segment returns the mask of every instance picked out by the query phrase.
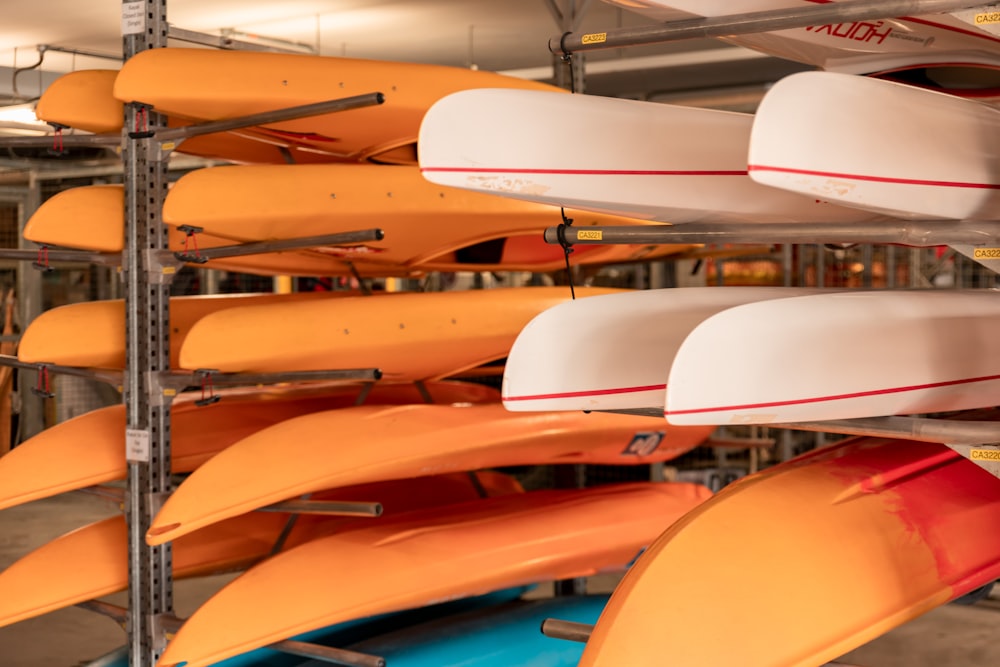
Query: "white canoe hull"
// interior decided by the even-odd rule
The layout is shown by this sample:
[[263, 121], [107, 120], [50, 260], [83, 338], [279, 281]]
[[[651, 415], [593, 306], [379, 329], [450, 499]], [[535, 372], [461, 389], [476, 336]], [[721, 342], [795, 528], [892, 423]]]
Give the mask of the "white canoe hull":
[[967, 99], [877, 79], [827, 72], [805, 72], [788, 76], [773, 86], [762, 100], [754, 120], [749, 153], [750, 176], [758, 183], [898, 217], [1000, 220], [1000, 109]]
[[423, 176], [434, 183], [543, 203], [673, 223], [700, 222], [754, 222], [859, 221], [877, 219], [875, 215], [762, 186], [748, 177], [746, 165], [752, 115], [586, 95], [569, 95], [539, 91], [484, 89], [463, 91], [447, 96], [431, 107], [421, 124], [419, 160]]
[[[1000, 36], [989, 30], [991, 24], [976, 20], [976, 16], [987, 11], [986, 7], [945, 14], [864, 20], [726, 37], [724, 41], [777, 57], [816, 66], [829, 71], [893, 77], [906, 70], [931, 68], [935, 71], [931, 80], [923, 82], [936, 88], [972, 96], [996, 98], [998, 92], [995, 87], [996, 75], [988, 71], [1000, 66]], [[604, 0], [658, 20], [675, 20], [695, 16], [714, 17], [738, 15], [754, 12], [813, 6], [821, 3], [816, 0]], [[970, 70], [980, 70], [982, 87], [968, 88]], [[963, 80], [951, 79], [947, 71], [963, 68]]]
[[502, 394], [505, 407], [510, 411], [663, 409], [666, 400], [665, 383], [676, 352], [688, 334], [706, 319], [731, 307], [756, 301], [817, 293], [818, 289], [769, 287], [696, 287], [639, 291], [564, 302], [539, 314], [521, 332], [512, 347], [505, 367]]
[[668, 376], [665, 416], [673, 424], [762, 424], [939, 412], [995, 406], [1000, 400], [1000, 293], [992, 290], [897, 290], [889, 291], [855, 291], [764, 301], [731, 308], [705, 320], [689, 334], [678, 350]]

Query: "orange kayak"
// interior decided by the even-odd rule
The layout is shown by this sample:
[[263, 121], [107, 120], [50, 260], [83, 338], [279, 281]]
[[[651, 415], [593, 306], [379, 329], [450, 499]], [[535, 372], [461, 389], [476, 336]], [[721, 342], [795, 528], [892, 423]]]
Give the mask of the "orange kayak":
[[[46, 88], [36, 106], [36, 116], [43, 121], [98, 134], [120, 134], [124, 117], [124, 104], [113, 97], [113, 89], [118, 70], [79, 70], [61, 75]], [[239, 162], [258, 163], [286, 163], [287, 148], [282, 144], [262, 141], [236, 132], [225, 132], [192, 137], [184, 140], [176, 148], [177, 152], [208, 158], [216, 158]], [[324, 155], [310, 151], [296, 151], [296, 162], [308, 163], [330, 161]], [[167, 116], [167, 127], [176, 128], [192, 125], [194, 121]]]
[[[0, 573], [0, 626], [7, 625], [81, 602], [123, 590], [128, 586], [128, 535], [123, 516], [115, 516], [73, 531], [44, 545], [25, 556]], [[346, 533], [414, 510], [470, 501], [480, 497], [480, 485], [490, 497], [521, 492], [521, 487], [512, 478], [496, 473], [482, 473], [473, 477], [463, 474], [373, 484], [314, 495], [315, 500], [381, 502], [384, 518], [351, 518], [300, 515], [281, 549], [289, 549], [321, 536]], [[270, 556], [289, 521], [289, 513], [253, 513], [224, 522], [177, 541], [173, 546], [173, 575], [177, 578], [203, 576], [242, 569]]]
[[[437, 473], [523, 465], [584, 464], [632, 465], [668, 461], [694, 448], [708, 437], [713, 428], [689, 429], [670, 427], [655, 418], [605, 413], [511, 413], [498, 403], [466, 406], [444, 405], [366, 406], [308, 414], [266, 428], [237, 443], [204, 464], [174, 491], [152, 522], [146, 541], [158, 545], [214, 522], [301, 494], [343, 485]], [[330, 433], [337, 433], [336, 444], [330, 441]], [[267, 469], [268, 475], [253, 474]]]
[[579, 490], [550, 490], [481, 500], [398, 516], [348, 533], [317, 539], [261, 563], [222, 589], [198, 609], [180, 629], [157, 664], [161, 667], [186, 663], [187, 667], [200, 667], [306, 631], [342, 621], [538, 581], [583, 576], [626, 566], [661, 530], [710, 495], [707, 489], [697, 485], [648, 482], [602, 486]]
[[[395, 269], [456, 271], [510, 270], [543, 272], [562, 269], [566, 261], [562, 247], [544, 242], [543, 231], [562, 222], [560, 207], [430, 184], [416, 167], [363, 164], [332, 164], [324, 165], [265, 165], [216, 167], [192, 171], [180, 178], [165, 199], [162, 218], [167, 225], [200, 227], [211, 236], [243, 241], [262, 241], [315, 236], [375, 228], [384, 229], [385, 240], [370, 243], [316, 248], [329, 257], [353, 261], [366, 274]], [[665, 244], [654, 247], [634, 245], [577, 245], [571, 258], [574, 264], [610, 263], [666, 256], [698, 246]], [[618, 216], [567, 209], [566, 214], [576, 227], [659, 224]]]
[[[942, 444], [862, 437], [823, 448], [735, 483], [668, 529], [625, 575], [596, 626], [579, 665], [583, 667], [658, 666], [664, 664], [664, 647], [669, 647], [669, 664], [676, 667], [732, 664], [734, 659], [744, 667], [805, 667], [823, 664], [934, 608], [1000, 578], [1000, 480]], [[723, 627], [727, 641], [718, 641]]]
[[[211, 368], [226, 372], [270, 372], [351, 368], [380, 368], [386, 380], [401, 381], [445, 377], [463, 370], [505, 358], [517, 334], [537, 313], [571, 298], [566, 287], [523, 287], [460, 291], [386, 294], [378, 297], [352, 297], [322, 301], [266, 304], [221, 310], [201, 318], [189, 331], [179, 354], [179, 366], [188, 369]], [[581, 288], [576, 291], [578, 298], [621, 291], [608, 288]]]
[[472, 88], [509, 88], [562, 91], [550, 85], [479, 70], [423, 64], [333, 57], [179, 48], [151, 49], [127, 60], [114, 81], [113, 96], [121, 102], [141, 101], [170, 116], [191, 121], [219, 120], [329, 100], [379, 92], [384, 93], [385, 104], [260, 126], [239, 131], [239, 135], [284, 147], [295, 162], [304, 151], [322, 156], [329, 160], [370, 160], [382, 162], [416, 164], [416, 144], [419, 126], [428, 107], [451, 92]]
[[[43, 312], [31, 322], [22, 335], [18, 349], [18, 358], [23, 362], [102, 368], [123, 368], [125, 363], [125, 309], [123, 299], [73, 303]], [[313, 303], [340, 298], [357, 292], [308, 292], [289, 294], [249, 294], [184, 296], [170, 298], [170, 338], [171, 364], [176, 367], [181, 348], [195, 322], [211, 313], [240, 306], [289, 303], [308, 301]]]
[[[362, 243], [320, 246], [297, 250], [208, 260], [206, 267], [266, 275], [341, 275], [390, 276], [419, 275], [428, 271], [555, 271], [565, 267], [564, 249], [544, 241], [543, 230], [562, 221], [559, 208], [430, 185], [415, 168], [352, 164], [329, 165], [231, 166], [196, 170], [181, 178], [166, 197], [163, 214], [168, 227], [170, 250], [190, 252], [245, 242], [283, 240], [379, 228], [386, 234], [386, 239]], [[124, 193], [121, 185], [93, 185], [64, 190], [45, 201], [26, 222], [24, 237], [38, 244], [103, 252], [121, 252], [124, 238]], [[677, 254], [696, 245], [578, 245], [571, 256], [574, 266], [645, 260]], [[575, 226], [650, 224], [639, 220], [578, 211], [567, 211]], [[206, 230], [189, 239], [177, 228], [186, 224]]]
[[[94, 185], [72, 188], [58, 193], [44, 202], [31, 216], [25, 226], [24, 239], [40, 244], [100, 252], [122, 252], [124, 236], [124, 198], [122, 185]], [[310, 250], [296, 250], [226, 258], [212, 259], [206, 266], [213, 269], [243, 272], [261, 275], [327, 275], [344, 271], [342, 262]], [[184, 232], [169, 228], [169, 248], [173, 251], [193, 251], [195, 241], [198, 249], [232, 246], [233, 240], [201, 234], [193, 241], [186, 240]]]
[[122, 102], [140, 101], [167, 115], [167, 125], [175, 127], [381, 91], [386, 99], [382, 105], [186, 139], [177, 147], [180, 152], [206, 157], [257, 163], [304, 163], [369, 160], [388, 163], [416, 164], [416, 138], [424, 112], [442, 96], [468, 88], [516, 88], [562, 91], [554, 86], [483, 71], [433, 65], [330, 57], [170, 48], [130, 59], [121, 70], [86, 70], [65, 74], [51, 84], [38, 102], [36, 113], [43, 120], [97, 133], [120, 132], [123, 118]]
[[[47, 429], [26, 441], [0, 459], [0, 509], [69, 491], [121, 479], [126, 476], [125, 439], [126, 419], [124, 405], [115, 405], [86, 413]], [[173, 404], [171, 415], [171, 463], [173, 473], [191, 472], [233, 443], [285, 420], [315, 412], [351, 406], [361, 399], [363, 389], [356, 385], [313, 386], [221, 391], [222, 401], [201, 407], [194, 404], [199, 395], [182, 394]], [[432, 401], [439, 404], [499, 402], [499, 392], [481, 384], [456, 382], [435, 382], [425, 385]], [[415, 385], [375, 383], [364, 397], [365, 405], [420, 403], [425, 400]]]
[[[425, 293], [409, 292], [361, 296], [348, 292], [172, 297], [171, 302], [171, 367], [187, 369], [213, 369], [225, 372], [270, 372], [364, 368], [380, 368], [386, 381], [401, 382], [439, 378], [505, 358], [520, 329], [540, 311], [571, 298], [566, 287], [531, 287]], [[19, 343], [18, 358], [23, 362], [99, 368], [124, 368], [125, 359], [125, 313], [122, 299], [69, 304], [42, 313], [26, 328]], [[577, 297], [616, 292], [610, 288], [577, 288]]]

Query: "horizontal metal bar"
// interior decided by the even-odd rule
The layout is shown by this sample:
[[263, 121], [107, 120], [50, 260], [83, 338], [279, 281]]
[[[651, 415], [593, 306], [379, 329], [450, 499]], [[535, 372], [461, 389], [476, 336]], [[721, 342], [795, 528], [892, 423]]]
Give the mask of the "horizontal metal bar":
[[268, 512], [283, 512], [301, 514], [331, 515], [344, 516], [375, 517], [381, 516], [383, 508], [379, 502], [347, 502], [312, 500], [289, 500], [263, 507], [258, 510]]
[[[1000, 242], [1000, 223], [992, 221], [966, 221], [943, 220], [919, 221], [894, 220], [868, 223], [841, 223], [827, 222], [805, 223], [693, 223], [672, 225], [612, 226], [577, 228], [571, 226], [563, 229], [568, 245], [587, 244], [750, 243], [851, 244], [895, 244], [926, 247], [957, 244], [981, 245]], [[547, 243], [560, 244], [560, 226], [545, 229], [544, 238]]]
[[101, 485], [95, 485], [74, 490], [75, 492], [109, 501], [118, 505], [122, 505], [125, 501], [125, 488], [113, 487]]
[[381, 370], [376, 368], [352, 369], [284, 372], [272, 373], [221, 373], [209, 370], [187, 371], [166, 371], [157, 374], [159, 387], [163, 389], [183, 390], [189, 388], [196, 388], [209, 384], [216, 387], [223, 386], [237, 386], [326, 381], [373, 381], [381, 379]]
[[729, 16], [686, 19], [652, 25], [585, 33], [569, 33], [549, 38], [549, 49], [553, 54], [561, 55], [575, 52], [643, 45], [686, 39], [720, 37], [856, 21], [921, 14], [934, 14], [981, 6], [987, 3], [982, 0], [856, 0], [848, 2], [840, 2], [737, 14]]
[[96, 51], [74, 48], [63, 47], [54, 45], [44, 44], [37, 47], [39, 52], [52, 51], [87, 57], [114, 60], [120, 63], [123, 59], [121, 54], [114, 54]]
[[964, 445], [999, 443], [1000, 439], [1000, 422], [990, 421], [977, 422], [962, 420], [896, 416], [887, 417], [867, 418], [779, 424], [768, 424], [769, 427], [875, 437], [890, 437], [917, 441]]
[[49, 248], [42, 251], [25, 249], [0, 249], [0, 259], [39, 262], [37, 261], [72, 262], [87, 263], [108, 266], [121, 266], [121, 253], [104, 253], [82, 250], [60, 249]]
[[[123, 167], [120, 160], [113, 163], [107, 162], [93, 166], [72, 166], [69, 162], [65, 163], [65, 168], [37, 171], [31, 175], [37, 181], [46, 181], [98, 177], [121, 176], [123, 172]], [[172, 156], [167, 165], [167, 171], [185, 171], [230, 163], [223, 160], [215, 160], [192, 156], [177, 154]], [[26, 187], [30, 178], [27, 171], [0, 173], [0, 183], [20, 187]]]
[[[111, 148], [121, 146], [121, 137], [117, 134], [64, 134], [60, 141], [61, 145], [66, 148], [100, 147]], [[55, 135], [49, 133], [48, 135], [27, 137], [6, 137], [0, 138], [0, 148], [55, 148]]]
[[646, 416], [660, 419], [664, 419], [664, 411], [662, 407], [655, 408], [651, 407], [647, 408], [637, 408], [625, 409], [603, 410], [599, 412], [605, 412], [619, 414], [624, 414], [636, 416]]
[[74, 606], [106, 616], [122, 626], [126, 625], [128, 618], [128, 612], [127, 608], [98, 600], [91, 600], [78, 603]]
[[339, 245], [352, 244], [384, 240], [384, 231], [377, 228], [364, 230], [299, 238], [236, 244], [229, 246], [200, 249], [195, 256], [190, 253], [172, 252], [173, 257], [182, 261], [196, 261], [194, 257], [199, 257], [205, 260], [304, 249], [330, 245]]
[[156, 131], [156, 139], [161, 142], [176, 141], [201, 135], [232, 130], [336, 112], [379, 105], [386, 99], [380, 91], [366, 94], [292, 107], [235, 118], [208, 122]]
[[268, 647], [290, 654], [346, 667], [385, 667], [386, 663], [385, 659], [381, 657], [347, 650], [291, 640], [285, 640]]
[[116, 386], [121, 386], [123, 382], [123, 372], [110, 370], [64, 366], [46, 363], [32, 363], [20, 361], [15, 355], [0, 355], [0, 366], [6, 366], [23, 370], [39, 372], [43, 370], [52, 373], [85, 378], [99, 381]]
[[579, 642], [583, 643], [587, 642], [595, 626], [588, 624], [549, 618], [543, 621], [541, 627], [541, 631], [545, 636], [553, 638]]
[[[1000, 422], [897, 416], [785, 423], [768, 423], [766, 427], [773, 428], [876, 437], [888, 437], [936, 443], [965, 445], [1000, 443]], [[650, 407], [631, 409], [602, 411], [615, 413], [664, 418], [663, 409]], [[748, 440], [748, 446], [766, 446], [771, 439]], [[713, 438], [704, 444], [713, 447]]]
[[314, 49], [306, 51], [304, 43], [301, 48], [285, 48], [274, 45], [269, 45], [240, 39], [224, 35], [216, 35], [184, 29], [170, 24], [168, 28], [168, 38], [170, 39], [228, 50], [259, 51], [273, 53], [292, 53], [297, 54], [314, 53]]
[[711, 447], [734, 448], [742, 449], [745, 448], [763, 448], [775, 446], [776, 442], [775, 438], [747, 438], [731, 437], [727, 438], [711, 437], [702, 443], [702, 447]]

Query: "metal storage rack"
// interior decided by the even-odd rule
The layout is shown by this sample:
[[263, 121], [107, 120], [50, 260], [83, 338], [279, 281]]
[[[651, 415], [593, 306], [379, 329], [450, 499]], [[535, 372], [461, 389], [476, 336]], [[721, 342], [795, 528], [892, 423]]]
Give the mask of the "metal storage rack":
[[[156, 513], [170, 490], [170, 406], [173, 395], [201, 377], [215, 377], [214, 384], [240, 384], [322, 379], [378, 380], [380, 373], [374, 369], [229, 377], [217, 375], [210, 371], [182, 374], [170, 373], [169, 336], [169, 284], [180, 263], [196, 258], [175, 255], [168, 248], [167, 228], [162, 222], [162, 206], [167, 190], [167, 161], [171, 150], [186, 137], [267, 122], [383, 103], [380, 92], [320, 103], [235, 120], [206, 123], [189, 129], [167, 130], [165, 119], [140, 102], [127, 102], [121, 139], [125, 196], [125, 242], [121, 262], [126, 311], [126, 366], [123, 383], [127, 420], [126, 441], [128, 465], [125, 510], [129, 539], [129, 581], [127, 613], [97, 603], [90, 608], [124, 620], [128, 638], [130, 664], [134, 667], [152, 667], [165, 648], [167, 632], [177, 628], [178, 621], [172, 614], [172, 557], [170, 544], [148, 547], [144, 537]], [[122, 3], [123, 53], [125, 60], [149, 49], [164, 48], [173, 32], [167, 21], [165, 0]], [[199, 260], [314, 245], [382, 239], [381, 229], [279, 242], [203, 251]], [[345, 660], [341, 652], [286, 641], [282, 648], [309, 657]], [[354, 656], [354, 664], [374, 664], [364, 656]], [[182, 31], [182, 38], [191, 41], [196, 33]]]
[[[122, 134], [125, 198], [125, 241], [122, 262], [126, 310], [126, 368], [124, 390], [127, 420], [128, 464], [126, 515], [129, 539], [129, 581], [127, 630], [130, 666], [152, 667], [164, 648], [160, 618], [172, 612], [172, 545], [147, 547], [144, 535], [170, 485], [170, 404], [153, 400], [151, 381], [154, 373], [169, 369], [169, 285], [162, 274], [155, 276], [151, 250], [166, 250], [168, 238], [160, 217], [167, 186], [165, 160], [154, 152], [152, 132], [166, 124], [160, 116], [135, 103], [125, 104], [125, 123]], [[167, 46], [167, 0], [148, 0], [122, 4], [123, 56], [127, 59], [143, 51]], [[137, 123], [148, 124], [140, 133]]]
[[[152, 667], [165, 647], [165, 632], [177, 627], [172, 612], [171, 546], [148, 547], [143, 537], [163, 499], [170, 490], [170, 397], [192, 381], [169, 374], [169, 282], [179, 260], [171, 259], [160, 215], [167, 185], [164, 119], [139, 102], [127, 103], [121, 141], [126, 197], [126, 240], [121, 262], [126, 305], [127, 361], [123, 384], [127, 415], [128, 471], [125, 507], [129, 534], [129, 610], [99, 609], [126, 623], [131, 666]], [[748, 14], [737, 18], [697, 19], [650, 27], [579, 35], [572, 33], [590, 0], [570, 0], [564, 10], [553, 0], [544, 0], [565, 32], [549, 41], [555, 60], [571, 66], [564, 79], [582, 85], [582, 67], [572, 69], [574, 54], [598, 48], [615, 48], [680, 39], [750, 33], [824, 23], [956, 10], [984, 5], [981, 0], [879, 0], [826, 4], [798, 9]], [[994, 224], [967, 222], [932, 226], [906, 222], [895, 229], [824, 226], [798, 231], [805, 242], [905, 242], [917, 245], [964, 244], [972, 257], [972, 246], [1000, 242], [1000, 229]], [[796, 428], [899, 435], [916, 439], [940, 439], [943, 433], [973, 443], [996, 442], [996, 425], [889, 418], [880, 420], [853, 420], [849, 423], [796, 424]], [[683, 229], [667, 228], [659, 231], [604, 228], [603, 242], [657, 243], [680, 242], [796, 242], [786, 230], [757, 225], [752, 233], [716, 226], [686, 225]], [[123, 54], [126, 59], [148, 49], [164, 48], [172, 31], [166, 19], [167, 0], [122, 2]], [[559, 242], [561, 234], [553, 228], [546, 236], [552, 242]], [[577, 631], [574, 638], [585, 639], [587, 630]]]

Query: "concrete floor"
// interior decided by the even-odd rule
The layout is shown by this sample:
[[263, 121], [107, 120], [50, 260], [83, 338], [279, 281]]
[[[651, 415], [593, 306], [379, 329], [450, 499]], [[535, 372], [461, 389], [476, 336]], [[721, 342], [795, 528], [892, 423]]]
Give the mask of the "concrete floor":
[[[844, 656], [842, 662], [868, 667], [991, 667], [1000, 664], [1000, 644], [997, 640], [997, 623], [1000, 619], [1000, 601], [989, 600], [973, 607], [950, 605], [934, 611]], [[77, 608], [69, 608], [0, 629], [0, 667], [75, 667], [112, 650], [124, 642], [124, 632], [112, 621]], [[111, 515], [116, 509], [104, 501], [80, 494], [69, 494], [0, 511], [0, 569], [5, 568], [25, 553], [74, 528]], [[182, 617], [191, 614], [198, 605], [232, 577], [228, 575], [197, 580], [175, 582], [175, 612]], [[124, 596], [118, 595], [108, 599], [117, 604], [124, 604]], [[739, 660], [735, 659], [732, 667], [739, 667]]]

